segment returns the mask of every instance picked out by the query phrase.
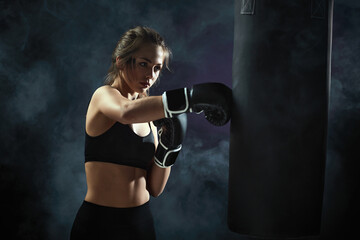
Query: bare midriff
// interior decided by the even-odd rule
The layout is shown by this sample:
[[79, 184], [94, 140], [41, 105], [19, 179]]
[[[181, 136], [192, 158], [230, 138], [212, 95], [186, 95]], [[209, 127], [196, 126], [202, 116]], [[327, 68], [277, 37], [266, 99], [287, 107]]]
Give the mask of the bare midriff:
[[146, 170], [129, 166], [120, 165], [111, 163], [90, 161], [85, 163], [85, 168], [87, 184], [87, 193], [85, 197], [85, 201], [104, 206], [123, 208], [134, 207], [139, 206], [149, 201], [150, 195], [146, 188]]

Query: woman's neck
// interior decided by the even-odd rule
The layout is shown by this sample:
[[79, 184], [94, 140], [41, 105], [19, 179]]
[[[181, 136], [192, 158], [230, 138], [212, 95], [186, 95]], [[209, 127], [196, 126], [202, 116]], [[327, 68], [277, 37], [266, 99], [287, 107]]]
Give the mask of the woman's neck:
[[112, 85], [110, 86], [116, 88], [121, 94], [122, 95], [127, 98], [131, 100], [134, 100], [138, 98], [139, 93], [138, 93], [134, 91], [126, 84], [124, 80], [120, 78], [120, 76], [116, 77]]

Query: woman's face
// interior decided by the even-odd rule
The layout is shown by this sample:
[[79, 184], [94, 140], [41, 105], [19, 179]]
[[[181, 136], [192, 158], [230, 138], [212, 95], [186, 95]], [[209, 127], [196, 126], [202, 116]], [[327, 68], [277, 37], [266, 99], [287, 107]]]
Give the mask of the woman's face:
[[151, 87], [156, 81], [162, 69], [165, 56], [164, 52], [161, 46], [158, 46], [154, 44], [144, 44], [134, 55], [135, 62], [133, 70], [129, 72], [129, 77], [124, 77], [127, 84], [134, 92], [143, 93]]

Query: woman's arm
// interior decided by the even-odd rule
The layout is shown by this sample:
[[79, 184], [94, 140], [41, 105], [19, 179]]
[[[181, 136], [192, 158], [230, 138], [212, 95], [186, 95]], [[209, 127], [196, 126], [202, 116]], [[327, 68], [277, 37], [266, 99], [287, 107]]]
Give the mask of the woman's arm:
[[154, 197], [158, 197], [163, 191], [167, 183], [171, 171], [171, 167], [166, 168], [162, 168], [158, 167], [154, 162], [153, 164], [150, 171], [148, 171], [147, 180], [147, 190], [149, 191], [150, 195]]
[[123, 124], [127, 124], [149, 122], [158, 119], [165, 118], [164, 110], [161, 96], [152, 96], [138, 99], [134, 100], [130, 100], [121, 95], [118, 90], [107, 86], [103, 86], [96, 90], [93, 96], [93, 101], [99, 111], [109, 118], [117, 121]]
[[[171, 171], [171, 167], [165, 168], [161, 168], [156, 165], [154, 160], [150, 169], [147, 174], [147, 189], [151, 195], [151, 196], [156, 197], [158, 197], [163, 191], [165, 187], [169, 177]], [[157, 147], [158, 143], [157, 130], [151, 121], [151, 126], [153, 133], [155, 146]]]

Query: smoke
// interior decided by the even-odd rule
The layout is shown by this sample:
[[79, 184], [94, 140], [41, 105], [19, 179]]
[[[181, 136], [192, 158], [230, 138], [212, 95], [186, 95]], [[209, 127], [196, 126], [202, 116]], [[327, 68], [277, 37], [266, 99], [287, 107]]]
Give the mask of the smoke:
[[75, 215], [85, 196], [86, 190], [86, 178], [84, 173], [83, 156], [83, 138], [79, 139], [75, 139], [71, 141], [59, 142], [59, 146], [53, 153], [51, 159], [53, 162], [51, 173], [51, 178], [47, 183], [48, 185], [46, 191], [47, 198], [44, 202], [45, 206], [50, 212], [46, 231], [49, 239], [65, 239], [69, 237], [71, 224], [75, 217]]
[[41, 61], [35, 63], [27, 72], [21, 73], [17, 76], [16, 82], [17, 82], [15, 95], [10, 103], [13, 109], [19, 117], [23, 120], [27, 122], [35, 121], [37, 115], [46, 111], [48, 107], [49, 103], [54, 95], [55, 91], [54, 71], [53, 71], [51, 66], [46, 62], [39, 62]]
[[[151, 201], [155, 223], [157, 227], [157, 234], [160, 239], [229, 239], [236, 236], [227, 229], [227, 224], [226, 220], [227, 212], [227, 192], [229, 148], [228, 136], [224, 135], [215, 141], [216, 147], [209, 147], [207, 139], [210, 135], [190, 132], [186, 138], [182, 150], [176, 163], [172, 168], [172, 173], [164, 193], [158, 198]], [[212, 234], [208, 234], [210, 230]]]

